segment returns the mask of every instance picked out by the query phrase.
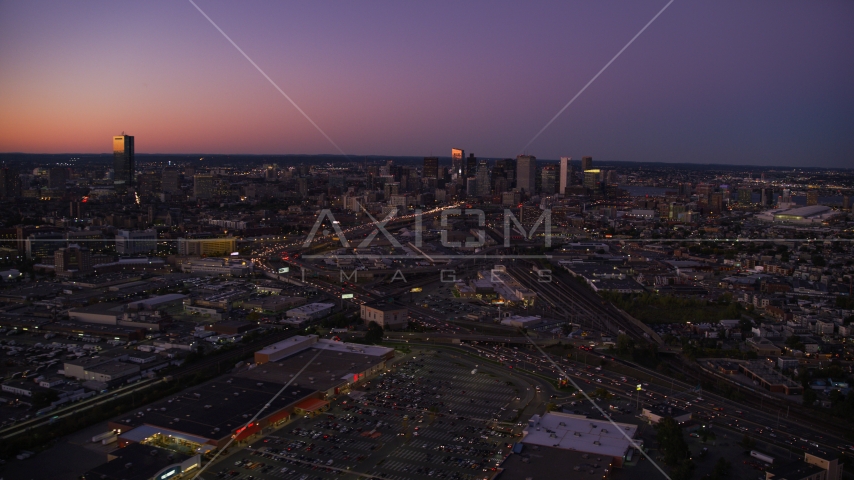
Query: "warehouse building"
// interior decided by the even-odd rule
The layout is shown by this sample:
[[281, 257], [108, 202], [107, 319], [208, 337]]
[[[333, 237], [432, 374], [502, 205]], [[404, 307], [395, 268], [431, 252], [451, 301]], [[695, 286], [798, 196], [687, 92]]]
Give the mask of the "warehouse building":
[[252, 438], [266, 427], [281, 424], [289, 419], [297, 405], [309, 398], [318, 398], [316, 390], [291, 385], [254, 421], [247, 424], [248, 420], [270, 402], [271, 398], [282, 388], [282, 384], [266, 382], [234, 376], [220, 378], [166, 400], [158, 402], [109, 422], [108, 428], [119, 431], [119, 447], [134, 443], [149, 444], [180, 451], [192, 451], [202, 454], [224, 446], [233, 436], [238, 445]]
[[[321, 399], [349, 391], [354, 385], [364, 382], [386, 370], [388, 361], [394, 357], [394, 350], [386, 347], [347, 343], [318, 338], [315, 334], [307, 336], [296, 336], [268, 347], [256, 353], [256, 367], [241, 374], [246, 377], [262, 381], [284, 383], [291, 379], [293, 373], [305, 368], [300, 378], [295, 380], [298, 385], [317, 390]], [[306, 364], [310, 358], [314, 358], [313, 362]]]
[[638, 426], [633, 424], [616, 423], [617, 428], [611, 423], [607, 421], [590, 419], [585, 416], [553, 412], [549, 412], [543, 415], [533, 415], [523, 430], [522, 443], [528, 445], [536, 445], [544, 447], [550, 447], [602, 456], [611, 459], [611, 464], [615, 467], [621, 468], [626, 458], [635, 446], [642, 447], [642, 440], [634, 440]]
[[188, 474], [201, 466], [201, 455], [186, 455], [148, 445], [132, 444], [110, 452], [107, 456], [107, 462], [86, 472], [81, 478], [85, 480], [163, 480], [174, 477], [179, 478], [181, 474]]
[[335, 304], [331, 303], [313, 303], [294, 308], [286, 312], [286, 316], [291, 319], [306, 322], [322, 318], [328, 315], [333, 311]]

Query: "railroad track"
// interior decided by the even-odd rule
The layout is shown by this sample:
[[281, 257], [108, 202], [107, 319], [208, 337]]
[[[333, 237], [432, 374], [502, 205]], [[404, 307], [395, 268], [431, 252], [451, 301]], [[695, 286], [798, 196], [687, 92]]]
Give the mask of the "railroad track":
[[621, 330], [633, 337], [638, 338], [644, 337], [644, 332], [637, 326], [627, 321], [615, 311], [609, 310], [609, 304], [597, 296], [593, 299], [578, 290], [583, 287], [572, 284], [577, 280], [565, 276], [554, 270], [551, 273], [553, 281], [543, 282], [539, 276], [533, 272], [533, 266], [510, 266], [506, 269], [520, 284], [538, 293], [539, 297], [554, 308], [557, 312], [581, 323], [585, 323], [591, 327], [616, 334]]

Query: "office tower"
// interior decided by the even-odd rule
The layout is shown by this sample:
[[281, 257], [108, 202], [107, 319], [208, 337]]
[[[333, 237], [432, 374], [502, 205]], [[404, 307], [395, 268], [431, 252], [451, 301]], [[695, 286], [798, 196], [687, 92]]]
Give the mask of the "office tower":
[[476, 177], [468, 177], [466, 180], [466, 197], [477, 196], [477, 181]]
[[492, 179], [493, 187], [493, 191], [497, 194], [510, 190], [509, 182], [506, 178], [502, 177], [496, 177], [493, 173], [493, 181]]
[[384, 197], [387, 201], [392, 195], [396, 195], [400, 194], [400, 182], [386, 182], [384, 185]]
[[563, 194], [565, 193], [567, 187], [571, 184], [570, 180], [572, 176], [572, 162], [571, 157], [561, 157], [560, 160], [559, 183], [559, 188], [558, 193]]
[[62, 167], [52, 167], [49, 171], [48, 178], [49, 176], [48, 184], [49, 188], [59, 190], [65, 190], [66, 187], [67, 173], [66, 169]]
[[161, 191], [161, 176], [153, 173], [142, 173], [137, 175], [136, 182], [137, 187], [136, 191], [141, 195], [145, 196], [154, 194]]
[[677, 220], [680, 214], [685, 213], [685, 205], [674, 202], [669, 203], [669, 213], [668, 218], [673, 220]]
[[156, 250], [157, 233], [156, 230], [133, 231], [127, 230], [118, 230], [115, 239], [116, 253], [124, 255], [131, 255], [145, 253], [149, 253]]
[[806, 199], [806, 205], [809, 206], [818, 205], [819, 201], [818, 200], [818, 191], [816, 190], [810, 190], [807, 192]]
[[848, 195], [843, 195], [842, 200], [842, 209], [845, 211], [850, 211], [851, 209], [850, 196]]
[[753, 193], [751, 189], [747, 188], [740, 188], [738, 191], [738, 203], [743, 205], [752, 203], [752, 195]]
[[762, 206], [770, 206], [773, 202], [773, 193], [772, 189], [768, 188], [761, 188], [761, 199], [760, 201]]
[[[515, 159], [503, 159], [496, 162], [496, 167], [500, 168], [501, 171], [503, 171], [503, 175], [507, 180], [507, 186], [512, 189], [515, 185], [516, 175], [516, 170], [517, 168]], [[493, 170], [493, 177], [495, 177], [495, 173]]]
[[514, 207], [520, 204], [521, 200], [521, 197], [518, 191], [506, 191], [502, 193], [502, 206], [512, 206]]
[[17, 198], [21, 196], [21, 181], [18, 169], [13, 167], [4, 167], [0, 169], [0, 197], [5, 198]]
[[541, 172], [541, 190], [542, 194], [547, 195], [552, 195], [556, 193], [556, 179], [557, 167], [553, 165], [544, 166]]
[[586, 156], [581, 158], [581, 169], [583, 172], [588, 170], [592, 170], [593, 168], [593, 161], [592, 157], [588, 156]]
[[714, 186], [706, 183], [701, 183], [696, 186], [696, 191], [698, 198], [698, 203], [704, 204], [708, 204], [710, 200], [711, 195], [714, 190]]
[[194, 198], [199, 199], [209, 199], [213, 197], [214, 187], [214, 180], [211, 175], [203, 174], [194, 175]]
[[134, 136], [124, 135], [113, 137], [114, 165], [114, 184], [128, 186], [133, 185], [134, 181], [135, 162], [134, 151]]
[[439, 179], [439, 164], [438, 157], [425, 157], [424, 160], [422, 172], [422, 178], [432, 178]]
[[181, 178], [180, 173], [177, 168], [172, 167], [168, 167], [163, 169], [161, 176], [161, 189], [163, 193], [174, 194], [180, 193], [181, 189]]
[[599, 189], [601, 171], [598, 169], [589, 169], [584, 171], [584, 177], [583, 186], [588, 189], [595, 191]]
[[298, 190], [300, 194], [300, 195], [304, 197], [308, 195], [308, 179], [306, 178], [300, 178], [297, 180], [298, 186]]
[[477, 195], [483, 197], [490, 195], [491, 191], [491, 183], [487, 161], [485, 160], [480, 160], [477, 169], [476, 177], [477, 181]]
[[465, 169], [464, 173], [466, 177], [473, 177], [476, 175], [477, 167], [477, 159], [472, 152], [466, 160], [465, 165]]
[[536, 174], [537, 168], [535, 156], [527, 155], [519, 155], [516, 160], [517, 166], [517, 172], [516, 178], [517, 180], [516, 187], [519, 191], [523, 191], [526, 193], [531, 194], [535, 193]]
[[464, 166], [465, 154], [464, 150], [460, 149], [452, 149], [451, 155], [452, 161], [452, 177], [456, 176], [457, 180], [463, 178], [464, 174]]
[[715, 192], [711, 194], [709, 205], [710, 212], [714, 214], [718, 215], [722, 212], [723, 208], [723, 193], [719, 192]]
[[76, 218], [83, 218], [85, 210], [85, 203], [78, 201], [71, 201], [70, 204], [69, 214], [69, 218], [75, 219]]
[[65, 248], [59, 248], [54, 253], [54, 262], [56, 274], [62, 276], [72, 276], [76, 274], [83, 274], [91, 272], [92, 268], [91, 253], [89, 249], [85, 247], [81, 247], [77, 244], [72, 244]]
[[604, 179], [605, 183], [609, 185], [613, 185], [617, 184], [618, 178], [617, 179], [617, 174], [615, 170], [607, 170], [604, 176]]

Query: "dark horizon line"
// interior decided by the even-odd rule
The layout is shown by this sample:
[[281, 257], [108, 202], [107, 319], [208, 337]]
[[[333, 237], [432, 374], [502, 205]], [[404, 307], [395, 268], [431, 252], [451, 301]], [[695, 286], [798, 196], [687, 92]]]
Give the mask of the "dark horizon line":
[[[357, 163], [359, 159], [367, 158], [382, 159], [397, 159], [420, 160], [430, 157], [435, 157], [441, 160], [452, 160], [450, 156], [427, 155], [423, 156], [368, 154], [363, 155], [321, 154], [267, 154], [235, 153], [143, 153], [135, 152], [135, 156], [157, 156], [228, 157], [232, 156], [249, 157], [327, 157], [332, 158], [341, 157], [351, 163]], [[750, 164], [744, 165], [728, 163], [701, 163], [683, 162], [616, 160], [597, 160], [593, 157], [596, 163], [609, 165], [614, 164], [636, 165], [669, 166], [725, 167], [759, 169], [771, 169], [836, 170], [841, 171], [854, 170], [854, 168], [838, 167], [770, 165], [762, 165]], [[11, 156], [53, 156], [112, 157], [113, 153], [84, 153], [78, 152], [50, 153], [0, 152], [0, 157]], [[475, 157], [475, 158], [494, 161], [515, 158], [511, 157]], [[538, 161], [559, 163], [560, 159], [537, 158]], [[577, 159], [573, 158], [573, 162], [580, 161], [581, 156]]]

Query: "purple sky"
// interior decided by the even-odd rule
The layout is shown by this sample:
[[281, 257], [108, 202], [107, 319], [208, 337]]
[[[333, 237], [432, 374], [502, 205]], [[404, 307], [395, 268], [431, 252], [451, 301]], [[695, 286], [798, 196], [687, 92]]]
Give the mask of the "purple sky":
[[[452, 146], [487, 157], [512, 157], [666, 4], [666, 0], [555, 2], [444, 1], [416, 2], [299, 2], [195, 0], [198, 5], [348, 154], [449, 155]], [[650, 161], [852, 167], [854, 159], [854, 1], [676, 0], [526, 151], [541, 158], [590, 155], [599, 160]], [[108, 152], [113, 134], [135, 134], [138, 153], [334, 153], [338, 152], [188, 1], [46, 1], [0, 1], [0, 152]]]

